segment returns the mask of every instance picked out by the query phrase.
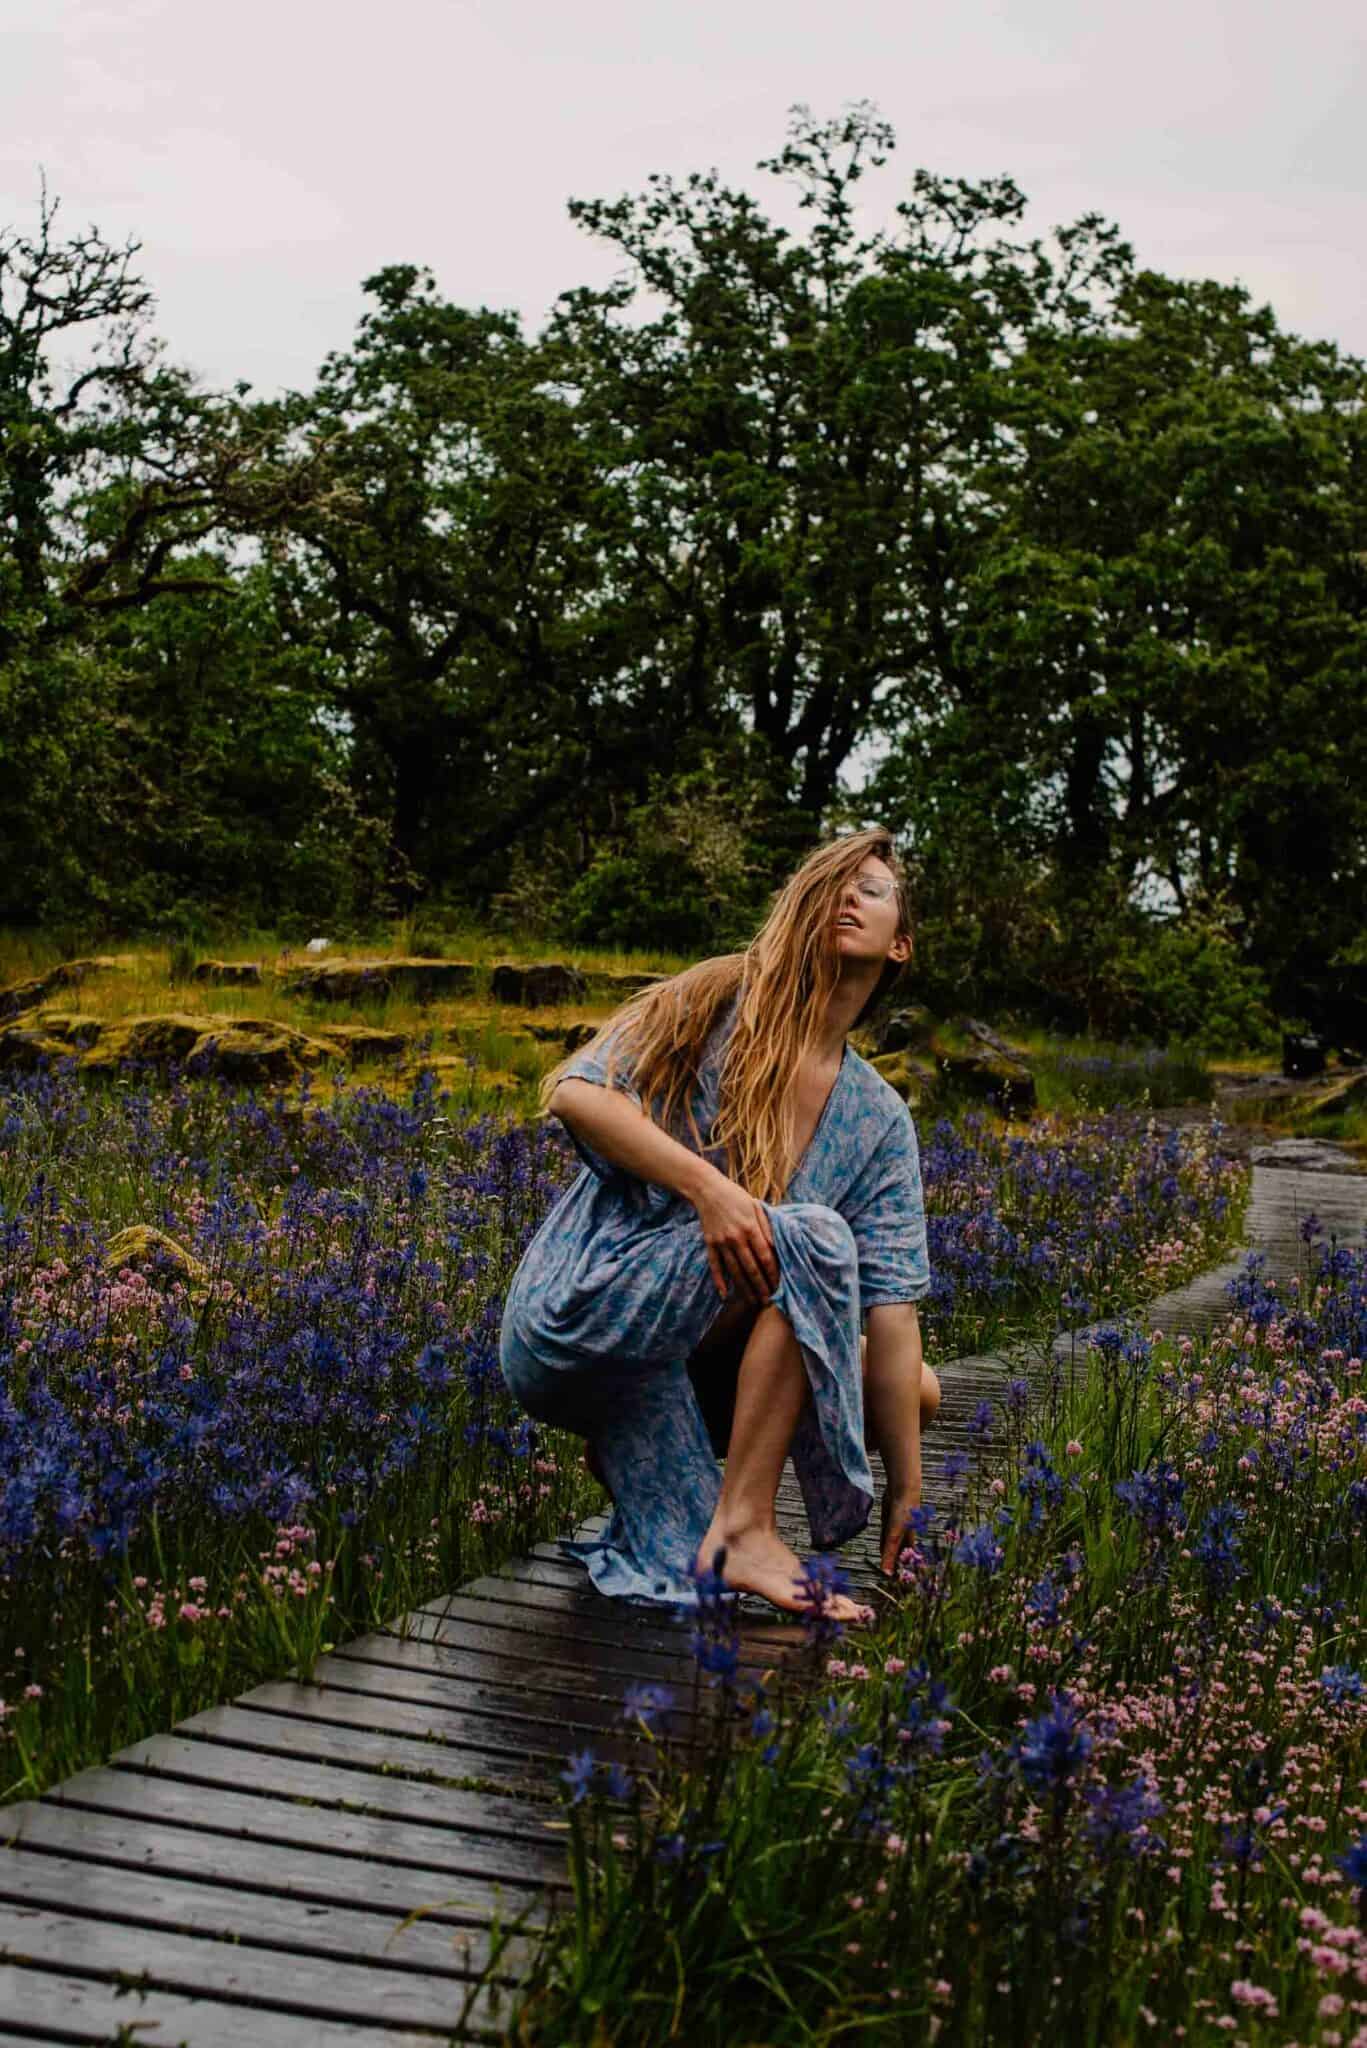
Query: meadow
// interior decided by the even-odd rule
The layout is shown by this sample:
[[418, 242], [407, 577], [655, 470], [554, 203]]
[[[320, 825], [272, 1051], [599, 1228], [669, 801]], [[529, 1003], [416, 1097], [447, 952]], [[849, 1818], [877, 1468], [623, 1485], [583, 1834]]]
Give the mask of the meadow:
[[[524, 1246], [576, 1166], [558, 1125], [528, 1120], [533, 1079], [561, 1049], [481, 998], [402, 1020], [419, 1044], [466, 1045], [443, 1071], [378, 1072], [364, 1081], [339, 1061], [284, 1088], [256, 1090], [169, 1064], [83, 1077], [74, 1058], [0, 1076], [0, 1584], [0, 1797], [26, 1797], [115, 1749], [272, 1676], [307, 1677], [318, 1654], [568, 1526], [600, 1501], [571, 1441], [519, 1417], [501, 1384], [496, 1350], [502, 1295]], [[1217, 1126], [1165, 1132], [1138, 1108], [1118, 1120], [1045, 1117], [1027, 1129], [971, 1113], [920, 1118], [935, 1287], [925, 1317], [929, 1354], [942, 1357], [1109, 1312], [1210, 1261], [1238, 1222], [1243, 1175], [1220, 1151]], [[167, 962], [135, 956], [126, 969], [81, 989], [82, 1011], [167, 1007]], [[488, 1088], [471, 1030], [528, 1058], [521, 1091]], [[249, 997], [257, 1015], [280, 997], [178, 985], [174, 1003]]]
[[[1281, 1299], [1250, 1260], [1224, 1325], [1205, 1341], [1158, 1342], [1122, 1323], [1096, 1331], [1083, 1374], [1057, 1371], [1044, 1401], [1028, 1415], [1007, 1396], [979, 1412], [974, 1452], [955, 1459], [943, 1503], [915, 1511], [899, 1565], [900, 1595], [877, 1631], [850, 1638], [817, 1615], [793, 1668], [757, 1677], [739, 1665], [733, 1601], [707, 1583], [694, 1644], [703, 1723], [684, 1750], [666, 1747], [677, 1703], [658, 1687], [628, 1694], [622, 1713], [639, 1738], [635, 1769], [577, 1754], [563, 1775], [576, 1903], [543, 1948], [509, 2038], [528, 2043], [823, 2044], [857, 2039], [968, 2048], [988, 2043], [1272, 2042], [1359, 2048], [1367, 2041], [1367, 1618], [1367, 1253], [1330, 1246], [1307, 1217], [1305, 1283]], [[814, 1587], [841, 1585], [815, 1563]]]

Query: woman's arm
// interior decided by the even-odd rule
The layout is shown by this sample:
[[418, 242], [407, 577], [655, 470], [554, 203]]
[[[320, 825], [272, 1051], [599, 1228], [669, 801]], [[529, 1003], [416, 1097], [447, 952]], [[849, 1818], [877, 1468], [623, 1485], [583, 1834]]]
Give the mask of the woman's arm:
[[695, 1204], [709, 1177], [717, 1177], [717, 1168], [654, 1124], [627, 1094], [599, 1083], [571, 1077], [558, 1082], [547, 1107], [613, 1165], [618, 1165], [642, 1179], [664, 1187]]
[[779, 1271], [764, 1207], [707, 1160], [660, 1129], [623, 1091], [571, 1076], [557, 1083], [547, 1107], [609, 1162], [683, 1197], [697, 1210], [717, 1291], [725, 1298], [728, 1278], [756, 1302], [765, 1302], [778, 1286]]

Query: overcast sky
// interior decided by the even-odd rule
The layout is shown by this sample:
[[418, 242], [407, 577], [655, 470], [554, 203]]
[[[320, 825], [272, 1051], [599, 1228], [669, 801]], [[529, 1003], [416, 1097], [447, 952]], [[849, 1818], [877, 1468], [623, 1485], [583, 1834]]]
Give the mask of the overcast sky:
[[215, 384], [246, 377], [260, 393], [309, 384], [323, 355], [351, 338], [365, 274], [397, 260], [428, 264], [455, 301], [516, 309], [533, 333], [562, 289], [609, 278], [615, 262], [566, 217], [566, 201], [641, 190], [649, 173], [716, 168], [786, 217], [777, 182], [753, 165], [782, 146], [790, 104], [805, 101], [821, 119], [867, 97], [896, 128], [898, 150], [863, 187], [866, 225], [883, 225], [916, 166], [973, 180], [1009, 173], [1031, 201], [1023, 230], [1040, 235], [1093, 209], [1116, 224], [1143, 266], [1243, 284], [1286, 328], [1366, 356], [1367, 37], [1360, 0], [1160, 0], [1098, 7], [1095, 0], [960, 0], [933, 8], [912, 0], [386, 0], [232, 0], [0, 0], [0, 224], [33, 224], [41, 165], [71, 227], [94, 222], [110, 237], [137, 235], [170, 352]]

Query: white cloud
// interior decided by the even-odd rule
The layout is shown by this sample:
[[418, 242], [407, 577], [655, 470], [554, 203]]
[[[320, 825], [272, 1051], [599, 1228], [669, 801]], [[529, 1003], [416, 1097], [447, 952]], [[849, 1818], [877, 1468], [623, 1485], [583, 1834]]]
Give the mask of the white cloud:
[[226, 13], [168, 0], [9, 0], [0, 96], [0, 220], [33, 219], [41, 163], [69, 221], [138, 236], [172, 353], [223, 382], [243, 374], [265, 389], [309, 380], [326, 350], [346, 344], [360, 304], [360, 279], [389, 261], [427, 261], [455, 299], [515, 307], [534, 328], [563, 288], [608, 277], [616, 264], [566, 219], [566, 200], [641, 190], [649, 173], [717, 167], [789, 220], [791, 205], [753, 163], [782, 147], [788, 106], [805, 99], [819, 116], [870, 97], [899, 132], [889, 167], [860, 187], [869, 221], [886, 222], [914, 167], [975, 179], [1010, 174], [1027, 194], [1031, 235], [1095, 210], [1116, 223], [1140, 262], [1176, 275], [1237, 279], [1286, 326], [1367, 354], [1367, 313], [1360, 288], [1364, 36], [1349, 0], [1308, 0], [1293, 13], [1266, 0], [1155, 0], [1145, 9], [1096, 11], [1090, 0], [962, 0], [954, 10], [862, 0], [702, 0], [645, 7], [631, 0], [471, 0], [240, 0]]

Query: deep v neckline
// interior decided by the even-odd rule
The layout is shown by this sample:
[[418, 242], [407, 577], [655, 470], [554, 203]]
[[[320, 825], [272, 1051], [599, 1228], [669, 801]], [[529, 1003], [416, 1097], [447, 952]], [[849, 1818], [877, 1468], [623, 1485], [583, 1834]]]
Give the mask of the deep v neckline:
[[840, 1063], [809, 1140], [789, 1179], [789, 1189], [805, 1169], [827, 1120], [832, 1104], [841, 1085], [848, 1061], [849, 1046], [847, 1041], [843, 1044]]

